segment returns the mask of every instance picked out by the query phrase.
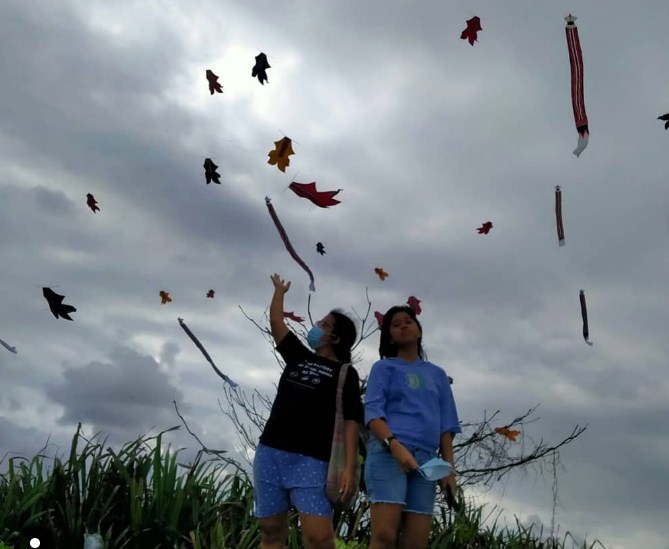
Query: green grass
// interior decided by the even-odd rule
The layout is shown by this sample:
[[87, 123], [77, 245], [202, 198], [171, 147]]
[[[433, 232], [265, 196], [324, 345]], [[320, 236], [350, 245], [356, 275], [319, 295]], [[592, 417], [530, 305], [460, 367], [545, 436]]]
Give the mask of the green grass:
[[[105, 539], [105, 549], [243, 549], [259, 547], [260, 539], [257, 521], [253, 516], [253, 487], [247, 474], [237, 466], [231, 474], [229, 464], [219, 459], [204, 460], [202, 451], [191, 464], [178, 463], [178, 451], [160, 450], [163, 432], [153, 438], [143, 438], [125, 445], [118, 454], [98, 443], [84, 439], [78, 428], [73, 438], [69, 458], [65, 463], [56, 457], [49, 472], [45, 474], [42, 456], [9, 459], [7, 474], [0, 476], [0, 549], [9, 549], [19, 542], [20, 532], [30, 526], [48, 529], [56, 536], [58, 549], [82, 549], [85, 533], [98, 533]], [[466, 504], [461, 512], [453, 513], [442, 504], [434, 518], [429, 548], [552, 549], [605, 547], [598, 541], [578, 546], [568, 532], [561, 540], [540, 541], [540, 534], [522, 526], [516, 519], [516, 528], [500, 528], [495, 520], [491, 526], [484, 526], [483, 508]], [[363, 549], [369, 545], [369, 502], [361, 496], [353, 508], [342, 514], [337, 523], [337, 549]], [[302, 548], [296, 513], [291, 511], [289, 549]], [[81, 439], [87, 442], [78, 452]]]

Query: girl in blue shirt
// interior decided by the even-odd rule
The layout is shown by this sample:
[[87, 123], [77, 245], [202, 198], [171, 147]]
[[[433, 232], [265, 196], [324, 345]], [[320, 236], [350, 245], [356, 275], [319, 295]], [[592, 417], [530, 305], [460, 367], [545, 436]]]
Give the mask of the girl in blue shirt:
[[[456, 408], [446, 371], [424, 359], [422, 344], [422, 329], [414, 311], [409, 306], [397, 306], [388, 310], [383, 318], [379, 351], [381, 359], [373, 365], [368, 380], [365, 398], [365, 424], [370, 432], [365, 469], [365, 481], [371, 504], [371, 538], [370, 549], [396, 548], [398, 533], [401, 529], [400, 547], [418, 549], [427, 547], [432, 521], [437, 482], [426, 480], [418, 471], [419, 466], [436, 456], [438, 447], [442, 458], [454, 466], [452, 439], [456, 433], [461, 432]], [[443, 490], [449, 488], [456, 494], [455, 474], [438, 480]]]

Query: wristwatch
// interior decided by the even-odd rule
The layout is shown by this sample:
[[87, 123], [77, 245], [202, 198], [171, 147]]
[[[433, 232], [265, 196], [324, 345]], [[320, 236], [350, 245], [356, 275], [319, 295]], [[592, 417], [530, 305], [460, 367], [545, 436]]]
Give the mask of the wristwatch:
[[388, 450], [390, 450], [391, 441], [394, 440], [396, 440], [396, 437], [392, 435], [388, 437], [384, 439], [383, 438], [383, 443], [384, 447]]

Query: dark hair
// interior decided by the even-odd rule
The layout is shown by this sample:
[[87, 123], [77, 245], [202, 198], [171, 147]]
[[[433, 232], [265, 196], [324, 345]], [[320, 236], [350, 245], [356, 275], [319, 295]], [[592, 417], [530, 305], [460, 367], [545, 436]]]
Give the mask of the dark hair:
[[340, 339], [337, 344], [332, 345], [333, 350], [338, 360], [344, 363], [351, 363], [351, 349], [357, 338], [357, 332], [355, 324], [353, 320], [341, 310], [331, 310], [329, 314], [334, 317], [334, 324], [332, 334]]
[[[422, 327], [417, 318], [415, 311], [409, 306], [404, 305], [402, 306], [393, 306], [386, 312], [383, 318], [379, 348], [380, 359], [387, 358], [396, 357], [398, 353], [397, 345], [391, 343], [390, 327], [395, 314], [402, 312], [407, 313], [418, 326], [422, 333]], [[420, 358], [425, 361], [425, 355], [422, 346], [422, 334], [417, 341], [417, 351]]]

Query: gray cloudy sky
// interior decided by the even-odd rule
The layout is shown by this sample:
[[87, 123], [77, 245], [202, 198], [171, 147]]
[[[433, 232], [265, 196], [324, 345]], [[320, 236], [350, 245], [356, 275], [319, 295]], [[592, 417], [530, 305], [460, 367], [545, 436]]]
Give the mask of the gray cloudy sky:
[[[269, 275], [276, 271], [292, 281], [285, 308], [306, 315], [309, 279], [284, 249], [263, 201], [269, 195], [295, 247], [316, 275], [311, 313], [318, 318], [334, 307], [365, 312], [367, 286], [373, 310], [383, 311], [413, 294], [422, 300], [424, 341], [429, 357], [456, 379], [454, 390], [462, 421], [474, 422], [499, 409], [501, 424], [539, 403], [538, 421], [525, 427], [526, 440], [561, 441], [577, 423], [589, 429], [561, 452], [557, 522], [579, 539], [599, 539], [610, 548], [667, 548], [669, 475], [668, 405], [669, 245], [669, 135], [656, 117], [669, 111], [668, 6], [665, 0], [648, 0], [635, 9], [621, 1], [557, 2], [352, 1], [324, 2], [174, 2], [6, 0], [0, 4], [0, 282], [0, 338], [17, 348], [17, 356], [0, 348], [0, 456], [34, 455], [51, 435], [49, 450], [65, 452], [80, 420], [89, 436], [100, 429], [118, 444], [178, 424], [173, 399], [207, 446], [235, 451], [236, 434], [219, 407], [223, 387], [176, 321], [180, 316], [202, 340], [219, 367], [249, 392], [256, 388], [272, 396], [280, 371], [267, 343], [238, 307], [260, 322], [273, 292]], [[552, 478], [518, 473], [477, 500], [503, 510], [509, 522], [551, 524]], [[564, 15], [577, 15], [585, 68], [585, 99], [591, 130], [590, 146], [577, 159]], [[285, 189], [292, 179], [342, 191], [340, 205], [321, 210]], [[77, 307], [73, 322], [54, 319], [40, 291], [48, 285]], [[285, 134], [293, 139], [295, 153], [285, 174], [266, 163], [268, 150]], [[562, 185], [566, 247], [558, 248], [555, 228], [554, 185]], [[363, 342], [358, 369], [364, 378], [377, 358], [378, 333]], [[593, 348], [582, 341], [578, 290], [586, 290]], [[479, 15], [483, 29], [474, 48], [459, 38], [467, 19]], [[266, 52], [271, 66], [264, 87], [249, 75], [258, 52]], [[222, 185], [205, 185], [202, 163], [209, 156], [219, 165]], [[194, 454], [198, 446], [186, 433], [174, 432], [168, 440]], [[210, 96], [204, 70], [216, 72], [225, 93]], [[95, 215], [85, 205], [89, 191], [102, 209]], [[161, 307], [158, 290], [169, 290], [174, 302]], [[495, 225], [486, 237], [475, 228], [488, 219]], [[372, 271], [378, 265], [391, 275], [382, 283]], [[315, 242], [325, 244], [326, 256], [316, 254]]]

